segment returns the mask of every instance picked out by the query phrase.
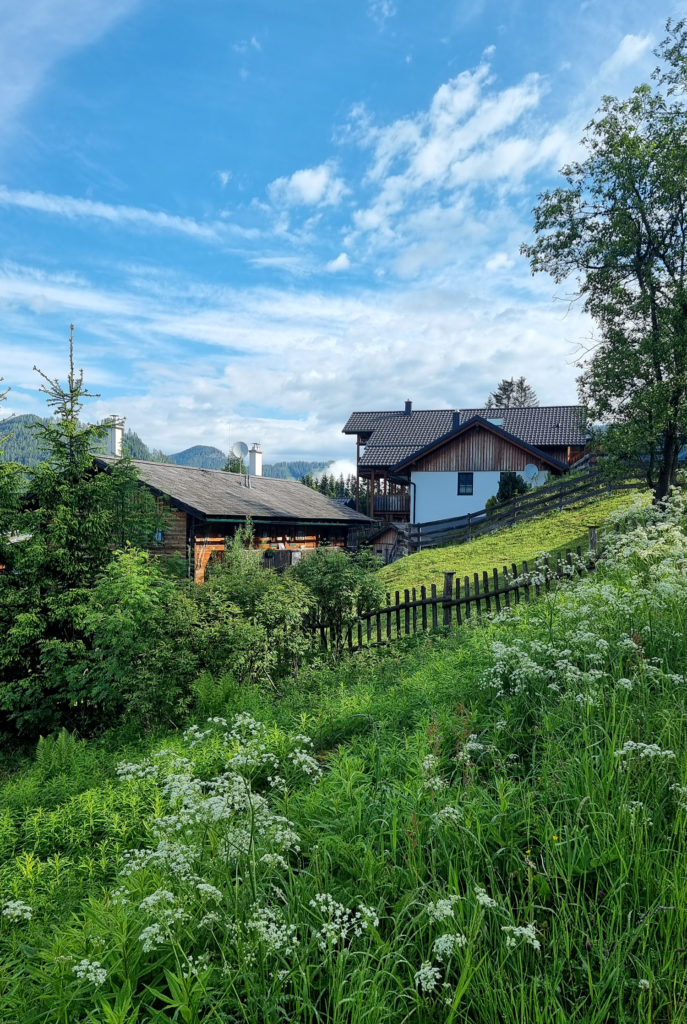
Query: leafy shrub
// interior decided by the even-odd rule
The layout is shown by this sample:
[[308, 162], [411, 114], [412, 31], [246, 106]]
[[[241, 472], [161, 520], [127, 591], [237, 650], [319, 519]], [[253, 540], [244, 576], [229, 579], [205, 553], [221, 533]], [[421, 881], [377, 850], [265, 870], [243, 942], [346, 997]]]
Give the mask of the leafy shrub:
[[364, 613], [380, 606], [383, 595], [383, 589], [377, 573], [383, 562], [368, 549], [364, 549], [352, 555], [340, 549], [318, 548], [304, 556], [292, 570], [296, 578], [306, 586], [313, 600], [309, 621], [312, 627], [327, 629], [335, 647], [340, 648], [343, 644], [348, 628]]

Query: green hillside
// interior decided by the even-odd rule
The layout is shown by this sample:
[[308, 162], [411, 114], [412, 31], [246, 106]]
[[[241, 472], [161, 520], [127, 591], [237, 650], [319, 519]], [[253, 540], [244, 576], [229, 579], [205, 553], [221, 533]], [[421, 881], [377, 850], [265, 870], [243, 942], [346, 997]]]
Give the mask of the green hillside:
[[179, 452], [168, 455], [168, 460], [177, 465], [216, 470], [223, 470], [227, 461], [227, 455], [214, 446], [196, 445]]
[[651, 492], [625, 491], [610, 497], [581, 503], [476, 539], [468, 543], [425, 550], [401, 559], [383, 568], [380, 573], [384, 585], [390, 592], [435, 584], [439, 590], [443, 583], [443, 572], [454, 571], [458, 578], [487, 570], [521, 564], [524, 559], [531, 563], [542, 551], [554, 554], [581, 546], [585, 551], [588, 545], [588, 526], [602, 524], [611, 513], [632, 503], [640, 495], [643, 503], [650, 504]]
[[[239, 685], [233, 675], [203, 674], [157, 734], [108, 733], [89, 742], [66, 732], [42, 739], [20, 769], [0, 774], [0, 1021], [51, 1024], [285, 1023], [334, 1024], [678, 1024], [686, 1021], [687, 821], [687, 583], [683, 508], [636, 531], [626, 523], [609, 558], [583, 579], [561, 585], [505, 617], [328, 663], [323, 657], [290, 678]], [[135, 669], [143, 682], [154, 644]]]
[[[0, 456], [0, 461], [13, 462], [30, 467], [38, 465], [44, 457], [35, 428], [37, 424], [49, 424], [52, 420], [32, 414], [24, 414], [0, 420], [0, 438], [4, 438], [3, 450]], [[169, 461], [159, 450], [151, 450], [133, 430], [125, 430], [123, 437], [123, 453], [134, 459], [154, 461]]]

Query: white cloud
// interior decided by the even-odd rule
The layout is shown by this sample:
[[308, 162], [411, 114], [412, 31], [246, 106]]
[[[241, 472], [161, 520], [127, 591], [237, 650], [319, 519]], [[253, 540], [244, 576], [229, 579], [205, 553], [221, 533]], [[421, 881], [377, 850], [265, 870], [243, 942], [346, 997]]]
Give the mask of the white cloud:
[[231, 179], [232, 175], [230, 171], [224, 170], [219, 170], [217, 174], [221, 187], [225, 188]]
[[487, 271], [496, 271], [512, 267], [515, 261], [512, 256], [504, 252], [497, 252], [486, 262], [485, 267]]
[[314, 205], [337, 206], [347, 192], [344, 180], [336, 176], [335, 165], [331, 162], [326, 162], [315, 167], [299, 170], [287, 177], [281, 177], [273, 181], [268, 187], [268, 193], [272, 202], [289, 206], [296, 205]]
[[[588, 321], [577, 312], [552, 306], [549, 286], [531, 286], [525, 266], [502, 270], [517, 282], [519, 299], [499, 274], [492, 286], [482, 272], [478, 291], [471, 286], [480, 269], [469, 261], [449, 274], [444, 287], [365, 291], [355, 296], [338, 297], [311, 290], [212, 287], [161, 275], [146, 288], [142, 276], [105, 288], [75, 275], [51, 275], [16, 266], [0, 267], [0, 312], [6, 345], [14, 355], [3, 371], [17, 407], [27, 408], [24, 388], [41, 411], [30, 368], [35, 361], [53, 375], [65, 375], [55, 354], [72, 318], [76, 322], [77, 361], [88, 355], [86, 382], [103, 399], [84, 412], [99, 419], [116, 408], [149, 445], [175, 452], [196, 442], [226, 448], [227, 435], [263, 442], [266, 462], [286, 458], [352, 458], [355, 447], [340, 429], [353, 408], [401, 408], [407, 396], [420, 408], [480, 405], [501, 377], [525, 374], [537, 389], [541, 403], [575, 402], [574, 369], [565, 365], [573, 342], [588, 331]], [[30, 334], [33, 340], [30, 355], [19, 341]], [[190, 342], [204, 344], [202, 360]], [[393, 376], [389, 376], [389, 353], [393, 353]]]
[[255, 34], [248, 39], [243, 39], [236, 43], [232, 44], [233, 51], [242, 55], [248, 53], [251, 49], [257, 52], [261, 52], [262, 47]]
[[202, 240], [217, 241], [219, 231], [226, 229], [226, 225], [209, 224], [159, 211], [152, 211], [142, 208], [123, 205], [113, 205], [91, 200], [40, 192], [12, 190], [0, 185], [0, 206], [9, 206], [63, 217], [69, 219], [93, 219], [108, 222], [115, 225], [127, 225], [179, 233]]
[[350, 260], [346, 252], [342, 252], [334, 259], [333, 259], [326, 264], [326, 271], [333, 272], [344, 271], [350, 268]]
[[635, 63], [643, 57], [653, 44], [653, 37], [649, 35], [641, 36], [630, 34], [626, 34], [612, 55], [601, 65], [600, 72], [602, 78], [611, 78], [629, 66]]
[[3, 131], [12, 125], [23, 108], [41, 88], [53, 67], [71, 53], [98, 40], [120, 20], [129, 15], [141, 4], [142, 0], [110, 0], [106, 3], [95, 3], [91, 0], [23, 0], [15, 3], [8, 0], [0, 6], [0, 140]]
[[396, 15], [397, 12], [395, 3], [391, 0], [368, 0], [367, 12], [369, 17], [375, 22], [380, 29], [384, 27], [387, 21]]

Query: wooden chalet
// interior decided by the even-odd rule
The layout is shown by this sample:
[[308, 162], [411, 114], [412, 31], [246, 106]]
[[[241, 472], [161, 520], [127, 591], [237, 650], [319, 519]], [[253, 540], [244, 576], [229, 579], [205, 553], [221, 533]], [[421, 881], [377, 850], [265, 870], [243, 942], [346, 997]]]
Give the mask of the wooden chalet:
[[392, 521], [419, 522], [464, 514], [484, 508], [487, 500], [496, 493], [501, 473], [529, 471], [538, 474], [540, 483], [548, 475], [565, 473], [585, 451], [587, 436], [584, 425], [584, 408], [579, 406], [527, 407], [500, 409], [441, 410], [414, 410], [408, 400], [403, 411], [353, 412], [342, 431], [355, 436], [358, 491], [361, 478], [370, 482], [370, 517]]
[[[161, 537], [161, 553], [188, 558], [189, 572], [198, 583], [204, 580], [208, 563], [213, 555], [221, 557], [229, 537], [250, 518], [255, 531], [255, 546], [286, 550], [310, 549], [322, 545], [343, 547], [347, 544], [349, 529], [370, 523], [369, 518], [355, 510], [331, 500], [299, 482], [259, 476], [248, 476], [219, 471], [132, 459], [141, 484], [169, 506], [166, 525]], [[96, 457], [96, 464], [105, 471], [115, 460], [113, 456]]]

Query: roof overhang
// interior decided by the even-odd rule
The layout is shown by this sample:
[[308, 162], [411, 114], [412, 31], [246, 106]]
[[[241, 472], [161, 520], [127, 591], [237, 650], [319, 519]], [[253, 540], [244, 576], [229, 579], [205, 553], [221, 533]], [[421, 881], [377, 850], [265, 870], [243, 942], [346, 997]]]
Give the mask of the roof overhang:
[[516, 436], [506, 431], [480, 416], [474, 416], [460, 425], [460, 426], [420, 449], [411, 456], [392, 466], [390, 471], [394, 473], [411, 468], [416, 461], [466, 433], [479, 427], [500, 437], [527, 453], [536, 457], [559, 472], [567, 472], [569, 468], [566, 464], [551, 456], [537, 447], [528, 444]]

